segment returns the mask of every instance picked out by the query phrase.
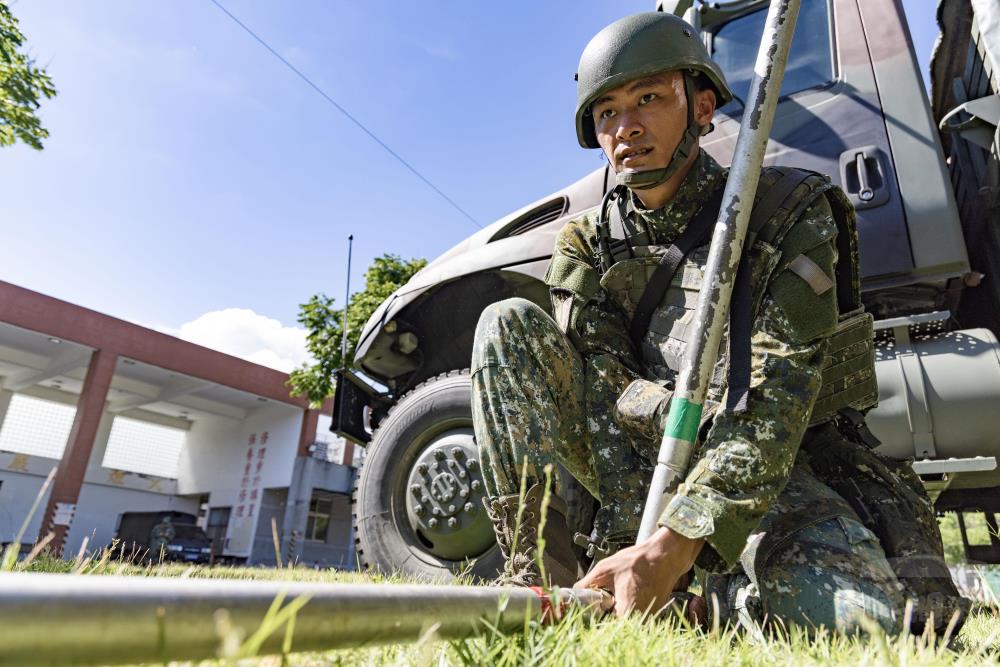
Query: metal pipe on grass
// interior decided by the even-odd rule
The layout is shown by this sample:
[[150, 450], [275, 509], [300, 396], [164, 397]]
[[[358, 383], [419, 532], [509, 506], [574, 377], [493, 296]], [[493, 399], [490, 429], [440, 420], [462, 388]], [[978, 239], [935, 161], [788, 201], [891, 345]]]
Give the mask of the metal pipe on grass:
[[772, 125], [801, 0], [772, 0], [768, 12], [728, 179], [705, 270], [705, 277], [694, 315], [692, 341], [685, 354], [673, 397], [637, 539], [644, 542], [656, 529], [657, 521], [677, 486], [686, 474], [695, 445], [706, 395], [718, 355], [723, 330], [727, 321], [732, 293], [765, 151]]
[[[83, 665], [207, 659], [216, 657], [223, 640], [218, 626], [234, 629], [263, 654], [282, 653], [284, 643], [294, 651], [311, 651], [417, 641], [423, 638], [459, 639], [493, 631], [516, 632], [524, 628], [526, 620], [540, 620], [552, 610], [549, 598], [532, 589], [470, 586], [377, 584], [324, 584], [263, 581], [21, 573], [0, 573], [0, 665]], [[578, 606], [587, 614], [602, 614], [610, 608], [610, 597], [596, 590], [558, 590], [558, 608]], [[287, 623], [293, 623], [294, 632], [286, 633]]]

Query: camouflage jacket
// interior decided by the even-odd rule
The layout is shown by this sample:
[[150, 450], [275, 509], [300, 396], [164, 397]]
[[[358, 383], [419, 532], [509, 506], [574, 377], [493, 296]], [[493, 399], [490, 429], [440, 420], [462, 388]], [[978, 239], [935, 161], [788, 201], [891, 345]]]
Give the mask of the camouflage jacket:
[[[819, 297], [798, 285], [802, 280], [786, 270], [771, 276], [753, 323], [751, 346], [752, 374], [746, 412], [718, 412], [693, 461], [688, 475], [658, 522], [692, 538], [704, 538], [707, 544], [698, 563], [711, 570], [727, 569], [736, 563], [748, 537], [771, 507], [788, 480], [821, 383], [821, 370], [828, 337], [837, 323], [836, 299]], [[626, 285], [621, 289], [604, 289], [599, 270], [595, 211], [568, 223], [559, 234], [546, 281], [552, 291], [555, 318], [585, 360], [611, 355], [635, 377], [661, 382], [674, 379], [675, 370], [647, 344], [637, 351], [628, 336], [628, 322], [644, 285]], [[628, 208], [633, 225], [650, 233], [654, 245], [672, 242], [728, 173], [703, 150], [673, 199], [659, 210], [644, 210], [634, 196]], [[823, 241], [807, 254], [829, 277], [835, 276], [837, 226], [826, 197], [819, 197], [804, 209], [794, 226], [809, 225]], [[661, 306], [658, 317], [673, 312], [674, 321], [666, 324], [667, 328], [687, 325], [694, 307], [688, 289], [686, 309]], [[687, 274], [702, 270], [707, 253], [694, 251], [678, 273], [671, 289], [685, 281]], [[649, 445], [647, 458], [655, 459], [659, 435]], [[674, 346], [676, 359], [684, 351]]]

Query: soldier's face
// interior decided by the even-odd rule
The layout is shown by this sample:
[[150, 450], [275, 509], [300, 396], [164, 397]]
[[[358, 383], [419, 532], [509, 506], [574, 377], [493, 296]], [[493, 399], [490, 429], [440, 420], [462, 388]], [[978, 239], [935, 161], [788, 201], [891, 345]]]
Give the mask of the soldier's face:
[[[635, 80], [611, 90], [595, 101], [591, 108], [598, 141], [616, 172], [636, 172], [666, 167], [687, 126], [687, 104], [683, 75], [677, 71], [668, 71]], [[714, 112], [714, 92], [705, 90], [695, 94], [695, 120], [701, 124], [708, 124]], [[705, 104], [711, 96], [710, 108]]]
[[615, 171], [642, 171], [665, 167], [682, 136], [687, 123], [686, 105], [682, 75], [677, 72], [665, 72], [633, 81], [607, 92], [591, 106], [598, 141]]

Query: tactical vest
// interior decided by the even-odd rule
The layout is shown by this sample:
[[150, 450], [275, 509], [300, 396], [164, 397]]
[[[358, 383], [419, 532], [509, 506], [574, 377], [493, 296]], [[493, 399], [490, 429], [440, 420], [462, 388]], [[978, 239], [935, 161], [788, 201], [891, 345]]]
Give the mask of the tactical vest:
[[[835, 299], [830, 300], [828, 325], [823, 324], [824, 317], [817, 317], [818, 332], [831, 340], [822, 366], [822, 385], [811, 415], [810, 426], [827, 421], [849, 407], [863, 412], [877, 404], [878, 394], [874, 370], [873, 319], [861, 305], [855, 210], [842, 192], [820, 173], [781, 167], [763, 169], [744, 246], [749, 263], [750, 289], [744, 292], [751, 319], [756, 317], [773, 278], [789, 268], [818, 294], [835, 289]], [[635, 346], [649, 372], [670, 387], [678, 374], [682, 358], [694, 329], [692, 320], [705, 272], [709, 246], [708, 241], [694, 248], [682, 259]], [[602, 288], [632, 321], [660, 261], [671, 251], [670, 246], [651, 245], [647, 232], [637, 230], [621, 201], [608, 196], [604, 202], [598, 224]], [[821, 196], [826, 196], [836, 221], [838, 259], [833, 282], [804, 253], [830, 241], [831, 235], [813, 225], [794, 225], [804, 210]], [[727, 327], [708, 395], [709, 403], [719, 403], [725, 393], [730, 362]], [[786, 294], [776, 294], [772, 294], [786, 312], [810, 306]], [[700, 211], [695, 217], [708, 215], [714, 226], [719, 204], [714, 202], [715, 210]], [[736, 288], [732, 309], [741, 308]]]

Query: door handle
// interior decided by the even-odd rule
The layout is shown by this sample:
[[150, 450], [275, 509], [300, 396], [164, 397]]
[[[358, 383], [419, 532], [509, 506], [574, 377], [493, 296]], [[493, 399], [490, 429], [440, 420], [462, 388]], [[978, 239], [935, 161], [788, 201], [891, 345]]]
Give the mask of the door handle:
[[888, 202], [890, 194], [886, 169], [886, 162], [880, 149], [874, 146], [864, 146], [844, 151], [840, 157], [840, 176], [843, 189], [858, 210], [880, 206]]
[[855, 168], [859, 185], [858, 194], [859, 199], [864, 202], [869, 202], [875, 198], [874, 190], [870, 187], [867, 173], [866, 156], [864, 152], [857, 152], [855, 159]]

